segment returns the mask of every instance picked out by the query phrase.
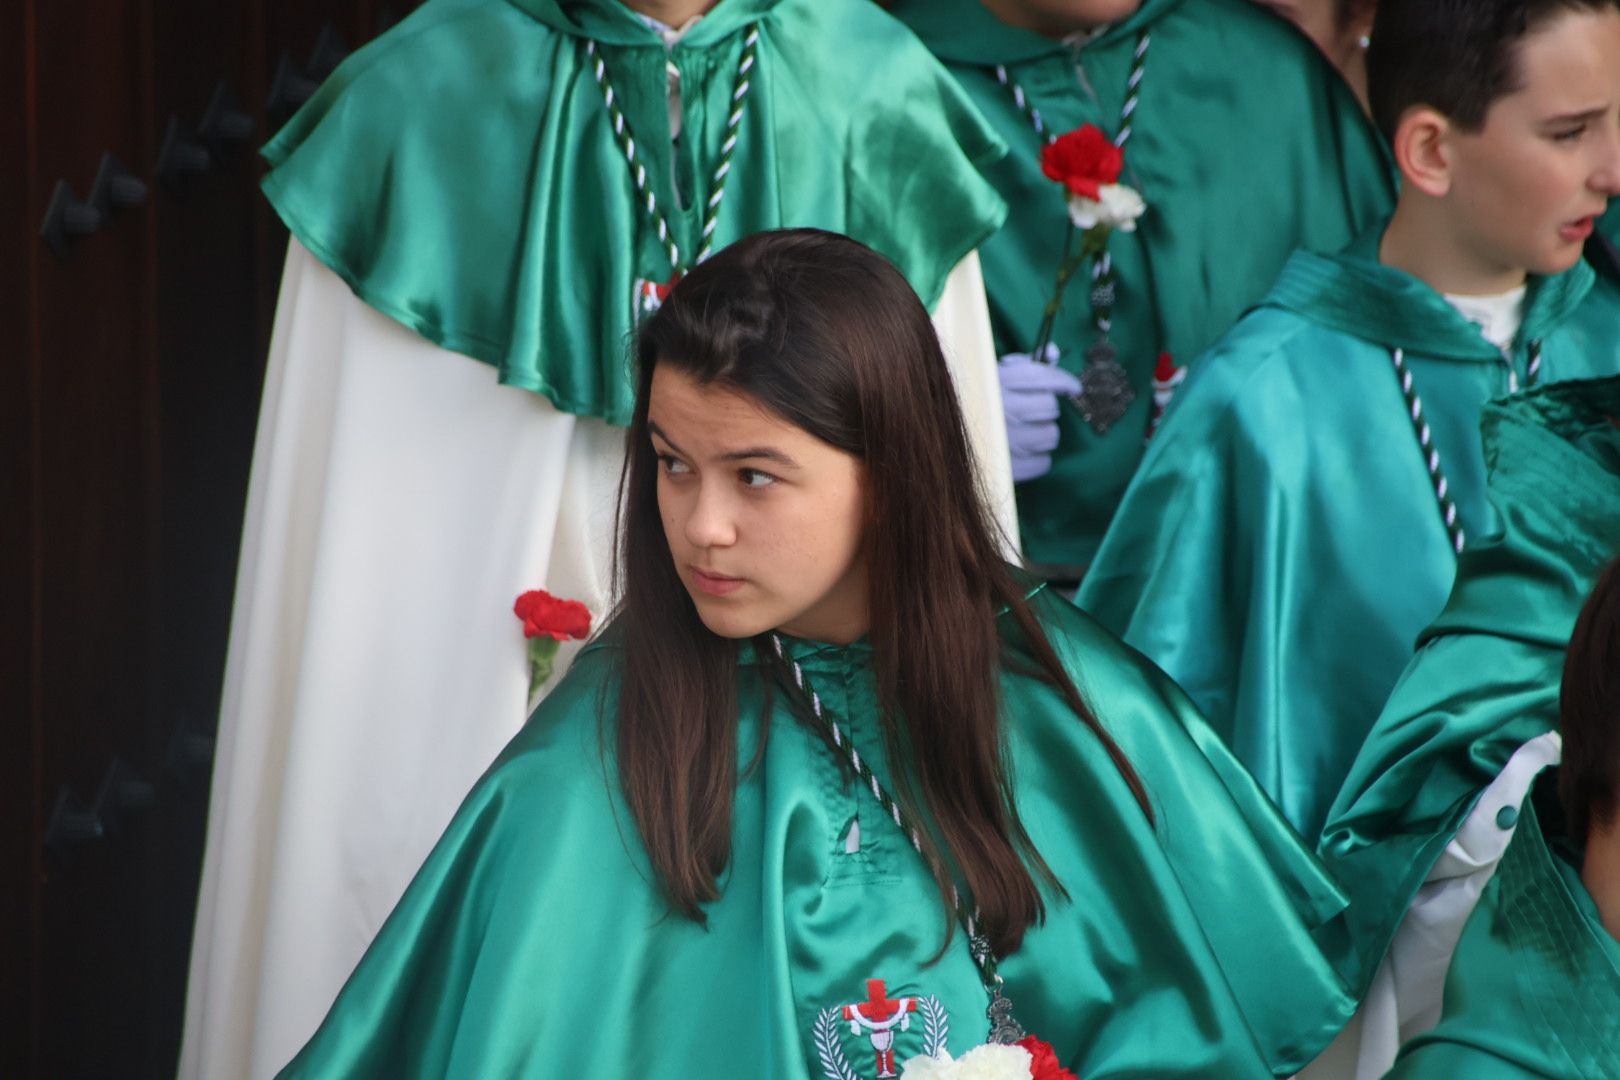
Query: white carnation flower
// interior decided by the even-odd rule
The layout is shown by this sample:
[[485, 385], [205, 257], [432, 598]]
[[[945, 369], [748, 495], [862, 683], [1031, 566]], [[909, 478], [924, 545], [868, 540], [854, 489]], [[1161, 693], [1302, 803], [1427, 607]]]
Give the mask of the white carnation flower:
[[902, 1080], [954, 1080], [956, 1066], [948, 1052], [942, 1051], [941, 1056], [917, 1055], [907, 1060], [902, 1064], [900, 1076]]
[[1033, 1060], [1028, 1051], [1019, 1046], [987, 1044], [973, 1048], [961, 1058], [952, 1060], [948, 1052], [937, 1058], [921, 1055], [907, 1060], [902, 1067], [901, 1080], [1031, 1080]]
[[1146, 211], [1146, 204], [1138, 192], [1128, 186], [1119, 184], [1106, 184], [1099, 187], [1099, 197], [1095, 200], [1075, 195], [1070, 196], [1068, 202], [1069, 216], [1078, 229], [1088, 230], [1099, 225], [1110, 226], [1124, 232], [1133, 232], [1137, 219]]

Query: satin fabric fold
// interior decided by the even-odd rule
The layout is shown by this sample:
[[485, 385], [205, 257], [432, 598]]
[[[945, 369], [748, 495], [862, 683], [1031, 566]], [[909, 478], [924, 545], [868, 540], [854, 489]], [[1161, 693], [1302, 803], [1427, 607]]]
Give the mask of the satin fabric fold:
[[1315, 842], [1337, 793], [1423, 629], [1442, 611], [1457, 563], [1432, 479], [1391, 356], [1402, 347], [1461, 525], [1475, 543], [1500, 526], [1485, 496], [1486, 458], [1478, 432], [1485, 403], [1529, 382], [1529, 343], [1539, 340], [1543, 383], [1620, 371], [1620, 291], [1581, 263], [1561, 276], [1530, 282], [1523, 330], [1508, 363], [1441, 295], [1411, 276], [1375, 261], [1379, 227], [1335, 256], [1296, 253], [1266, 300], [1199, 361], [1154, 440], [1078, 596], [1078, 603], [1175, 677], [1304, 836]]
[[[736, 793], [732, 855], [705, 930], [666, 911], [602, 745], [610, 746], [619, 654], [612, 631], [588, 649], [473, 791], [312, 1040], [284, 1076], [737, 1077], [796, 1078], [871, 1074], [873, 1047], [839, 1018], [841, 1006], [866, 1000], [868, 979], [884, 979], [887, 997], [929, 1004], [895, 1035], [898, 1061], [919, 1052], [948, 1025], [942, 1044], [958, 1056], [986, 1037], [986, 997], [960, 934], [931, 967], [947, 921], [929, 872], [865, 787], [850, 784], [821, 738], [780, 710], [764, 735], [765, 671], [742, 651], [739, 763], [767, 738], [760, 764], [741, 774]], [[1069, 897], [1047, 893], [1048, 917], [1000, 967], [1020, 1019], [1087, 1080], [1115, 1077], [1252, 1077], [1290, 1074], [1331, 1038], [1352, 1007], [1320, 944], [1335, 933], [1345, 899], [1170, 682], [1060, 598], [1041, 590], [1032, 601], [1066, 666], [1149, 790], [1157, 824], [1150, 824], [1098, 742], [1045, 683], [1005, 673], [1006, 740], [1021, 816]], [[875, 712], [876, 691], [869, 647], [790, 642], [789, 651], [858, 749], [893, 787]]]
[[[960, 90], [911, 35], [869, 0], [725, 0], [668, 54], [659, 36], [610, 0], [565, 4], [547, 0], [436, 0], [347, 60], [263, 150], [272, 167], [263, 189], [293, 233], [371, 305], [437, 344], [496, 366], [501, 382], [542, 393], [562, 410], [626, 424], [632, 406], [626, 342], [635, 322], [639, 281], [666, 283], [674, 269], [666, 245], [649, 224], [583, 44], [595, 39], [652, 190], [684, 261], [697, 256], [711, 178], [720, 160], [747, 25], [757, 21], [761, 36], [714, 238], [716, 248], [752, 232], [786, 226], [814, 226], [849, 234], [891, 258], [931, 306], [953, 267], [1001, 224], [1005, 206], [981, 174], [1005, 149]], [[672, 144], [666, 102], [666, 62], [680, 69], [684, 106], [682, 139]], [[837, 41], [837, 49], [795, 49], [797, 41]]]
[[1469, 1080], [1609, 1080], [1620, 1075], [1620, 944], [1605, 929], [1566, 843], [1545, 834], [1529, 805], [1518, 831], [1466, 927], [1447, 976], [1444, 1014], [1436, 1028], [1406, 1043], [1389, 1080], [1427, 1080], [1434, 1077], [1465, 1077]]
[[[1109, 244], [1119, 280], [1110, 333], [1137, 397], [1109, 434], [1099, 435], [1066, 404], [1060, 422], [1061, 441], [1050, 474], [1017, 487], [1025, 555], [1059, 572], [1076, 574], [1091, 560], [1143, 451], [1153, 403], [1151, 380], [1160, 351], [1184, 365], [1206, 349], [1264, 294], [1296, 246], [1333, 252], [1390, 210], [1393, 187], [1381, 146], [1353, 98], [1315, 48], [1287, 24], [1244, 0], [1147, 0], [1134, 15], [1076, 48], [1002, 24], [976, 0], [900, 0], [893, 9], [947, 65], [1011, 150], [988, 174], [1010, 206], [1007, 224], [981, 248], [998, 347], [1003, 354], [1029, 351], [1053, 289], [1067, 223], [1060, 189], [1040, 173], [1041, 140], [994, 69], [1002, 64], [1055, 134], [1092, 122], [1112, 136], [1118, 127], [1133, 53], [1140, 33], [1151, 35], [1122, 181], [1139, 189], [1149, 207], [1134, 234], [1115, 234]], [[1065, 368], [1083, 374], [1084, 352], [1095, 342], [1086, 270], [1069, 287], [1053, 333]]]
[[1447, 607], [1428, 630], [1354, 762], [1323, 832], [1318, 852], [1352, 896], [1346, 971], [1353, 986], [1370, 981], [1412, 899], [1479, 797], [1522, 744], [1556, 728], [1564, 652], [1577, 616], [1602, 568], [1620, 548], [1620, 432], [1609, 419], [1620, 415], [1620, 378], [1569, 381], [1533, 390], [1487, 408], [1483, 426], [1497, 530], [1464, 553]]

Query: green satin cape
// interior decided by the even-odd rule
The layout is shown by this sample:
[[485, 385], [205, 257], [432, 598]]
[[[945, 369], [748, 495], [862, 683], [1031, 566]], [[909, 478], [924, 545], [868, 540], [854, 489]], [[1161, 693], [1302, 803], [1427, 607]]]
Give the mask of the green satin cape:
[[[1080, 604], [1179, 681], [1304, 836], [1314, 840], [1361, 745], [1410, 656], [1417, 636], [1441, 610], [1455, 574], [1455, 556], [1391, 358], [1392, 347], [1403, 347], [1467, 535], [1477, 541], [1496, 525], [1485, 498], [1485, 459], [1478, 434], [1484, 403], [1508, 391], [1508, 371], [1498, 351], [1441, 296], [1419, 280], [1376, 262], [1377, 229], [1335, 257], [1297, 253], [1265, 302], [1198, 363], [1151, 447], [1078, 597]], [[1514, 362], [1522, 386], [1530, 340], [1543, 342], [1541, 378], [1547, 381], [1620, 371], [1620, 299], [1610, 285], [1591, 293], [1594, 274], [1581, 262], [1560, 277], [1532, 280]]]
[[[796, 1079], [829, 1075], [821, 1051], [871, 1076], [873, 1051], [841, 1021], [815, 1039], [820, 1011], [865, 999], [865, 979], [886, 979], [889, 998], [930, 995], [940, 1002], [955, 1056], [984, 1041], [986, 997], [960, 933], [931, 967], [946, 923], [928, 871], [864, 786], [848, 785], [829, 748], [802, 724], [780, 715], [771, 724], [762, 760], [737, 783], [731, 860], [705, 930], [667, 911], [618, 788], [616, 768], [599, 753], [599, 707], [611, 714], [619, 649], [590, 646], [470, 795], [355, 972], [317, 1035], [283, 1074], [289, 1077], [568, 1077], [572, 1080]], [[1047, 896], [1048, 917], [1000, 967], [1019, 1019], [1084, 1077], [1256, 1077], [1291, 1074], [1332, 1037], [1353, 1008], [1319, 943], [1336, 932], [1344, 898], [1169, 680], [1063, 600], [1043, 590], [1032, 601], [1068, 671], [1142, 776], [1157, 817], [1151, 825], [1097, 741], [1046, 683], [1004, 673], [1006, 744], [1025, 826], [1070, 897]], [[810, 681], [881, 776], [891, 775], [877, 721], [869, 645], [791, 644]], [[749, 760], [762, 734], [763, 673], [745, 645], [740, 670], [740, 763]], [[896, 1043], [899, 1061], [921, 1051], [931, 1029], [920, 1013]], [[860, 850], [846, 854], [845, 836], [858, 818]]]
[[[628, 164], [613, 137], [603, 95], [585, 61], [584, 39], [596, 40], [655, 193], [686, 260], [698, 250], [702, 208], [722, 141], [747, 24], [760, 24], [757, 61], [716, 231], [716, 248], [755, 231], [809, 225], [849, 234], [892, 259], [931, 306], [951, 269], [999, 226], [1005, 207], [980, 172], [1005, 149], [946, 73], [906, 30], [868, 0], [722, 0], [669, 54], [683, 76], [684, 131], [672, 166], [663, 41], [616, 0], [435, 0], [347, 60], [263, 151], [273, 167], [263, 189], [293, 233], [367, 303], [438, 344], [496, 366], [502, 382], [542, 393], [561, 409], [626, 424], [633, 404], [625, 344], [633, 325], [635, 280], [667, 281], [670, 258], [640, 210]], [[678, 169], [689, 207], [677, 206], [674, 172]]]
[[[1149, 207], [1135, 234], [1115, 234], [1110, 247], [1120, 280], [1111, 336], [1137, 393], [1135, 404], [1107, 436], [1099, 436], [1067, 405], [1060, 423], [1061, 441], [1050, 474], [1017, 488], [1024, 554], [1038, 563], [1075, 570], [1089, 563], [1142, 454], [1152, 401], [1150, 381], [1161, 350], [1184, 364], [1206, 349], [1264, 294], [1295, 247], [1334, 252], [1392, 207], [1391, 175], [1376, 137], [1338, 75], [1292, 27], [1245, 0], [1153, 0], [1079, 49], [998, 22], [977, 0], [902, 0], [892, 9], [943, 59], [1012, 150], [989, 174], [1010, 206], [1007, 225], [980, 249], [997, 340], [1002, 353], [1029, 350], [1053, 288], [1067, 220], [1059, 188], [1039, 172], [1040, 139], [993, 71], [1004, 64], [1056, 134], [1093, 122], [1112, 135], [1118, 128], [1130, 61], [1140, 30], [1152, 34], [1123, 180], [1140, 189]], [[1071, 284], [1053, 336], [1068, 369], [1080, 370], [1084, 351], [1095, 339], [1084, 272]], [[1076, 78], [1080, 64], [1092, 93]]]
[[1530, 808], [1465, 928], [1446, 979], [1444, 1014], [1436, 1028], [1407, 1042], [1390, 1076], [1391, 1080], [1426, 1080], [1449, 1077], [1485, 1080], [1612, 1080], [1620, 1075], [1620, 944], [1608, 933], [1575, 865], [1554, 851]]
[[1620, 432], [1609, 419], [1620, 415], [1620, 377], [1549, 385], [1487, 408], [1484, 433], [1498, 531], [1465, 552], [1446, 609], [1427, 631], [1354, 764], [1323, 833], [1319, 852], [1353, 896], [1349, 918], [1359, 985], [1370, 980], [1410, 902], [1481, 793], [1521, 744], [1556, 727], [1564, 654], [1576, 618], [1601, 570], [1620, 548]]

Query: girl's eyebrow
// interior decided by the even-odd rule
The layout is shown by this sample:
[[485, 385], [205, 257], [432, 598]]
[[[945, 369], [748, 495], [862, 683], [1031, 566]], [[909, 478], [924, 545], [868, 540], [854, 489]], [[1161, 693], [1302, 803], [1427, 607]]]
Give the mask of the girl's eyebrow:
[[[761, 459], [771, 461], [795, 470], [803, 468], [800, 464], [790, 456], [775, 448], [764, 446], [756, 446], [724, 453], [718, 456], [716, 460], [728, 462], [752, 459]], [[659, 437], [676, 453], [686, 457], [690, 457], [657, 423], [649, 420], [648, 424], [649, 432]]]

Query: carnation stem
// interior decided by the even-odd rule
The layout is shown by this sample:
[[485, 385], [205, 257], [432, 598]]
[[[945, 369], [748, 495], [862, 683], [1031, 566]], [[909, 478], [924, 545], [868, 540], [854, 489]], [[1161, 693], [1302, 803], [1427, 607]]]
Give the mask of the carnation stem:
[[1056, 319], [1062, 305], [1062, 298], [1070, 280], [1087, 259], [1099, 257], [1103, 253], [1110, 230], [1107, 225], [1098, 225], [1082, 233], [1079, 252], [1071, 254], [1077, 229], [1072, 220], [1068, 224], [1063, 247], [1063, 256], [1058, 268], [1053, 295], [1044, 308], [1043, 316], [1030, 357], [1037, 362], [1045, 362], [1046, 350], [1051, 341]]

